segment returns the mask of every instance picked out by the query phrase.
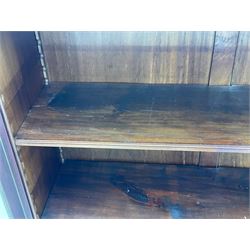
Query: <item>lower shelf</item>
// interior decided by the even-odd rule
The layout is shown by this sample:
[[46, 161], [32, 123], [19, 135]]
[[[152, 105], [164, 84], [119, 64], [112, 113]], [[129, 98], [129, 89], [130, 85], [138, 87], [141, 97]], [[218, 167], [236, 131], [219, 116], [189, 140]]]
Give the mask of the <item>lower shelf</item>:
[[55, 184], [52, 190], [43, 213], [42, 218], [156, 218], [250, 218], [249, 207], [249, 169], [237, 168], [209, 168], [189, 166], [182, 166], [159, 164], [141, 164], [112, 162], [72, 161], [67, 161], [63, 164]]

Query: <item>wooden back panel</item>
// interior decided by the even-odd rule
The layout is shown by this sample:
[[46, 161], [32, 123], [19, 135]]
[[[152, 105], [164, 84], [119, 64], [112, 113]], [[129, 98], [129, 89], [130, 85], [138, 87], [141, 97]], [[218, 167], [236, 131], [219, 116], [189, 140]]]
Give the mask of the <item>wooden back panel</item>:
[[249, 46], [250, 40], [250, 32], [41, 32], [41, 37], [50, 81], [95, 82], [128, 82], [151, 83], [187, 83], [208, 84], [213, 85], [222, 84], [226, 85], [233, 84], [250, 84], [250, 76], [247, 70], [250, 60]]
[[235, 66], [233, 72], [232, 79], [232, 83], [234, 83], [249, 84], [250, 80], [250, 70], [249, 72], [250, 64], [250, 32], [240, 32], [238, 40], [238, 44], [237, 49], [235, 55]]
[[191, 152], [169, 151], [160, 151], [138, 150], [129, 150], [107, 149], [91, 149], [63, 148], [63, 156], [65, 160], [69, 159], [86, 160], [114, 161], [136, 162], [143, 163], [162, 163], [169, 164], [192, 165], [203, 166], [226, 167], [237, 167], [250, 168], [250, 154], [234, 153], [225, 153]]
[[208, 80], [212, 52], [213, 48], [214, 32], [49, 32], [41, 33], [42, 42], [48, 69], [49, 77], [51, 81], [97, 82], [122, 82], [157, 83], [202, 83], [206, 84]]

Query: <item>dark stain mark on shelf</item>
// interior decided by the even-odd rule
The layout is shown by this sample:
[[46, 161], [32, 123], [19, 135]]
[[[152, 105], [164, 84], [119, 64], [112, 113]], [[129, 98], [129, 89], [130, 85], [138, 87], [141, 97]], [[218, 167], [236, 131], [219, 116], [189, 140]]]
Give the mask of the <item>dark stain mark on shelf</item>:
[[209, 87], [201, 85], [197, 85], [174, 84], [170, 85], [154, 84], [120, 84], [114, 83], [110, 84], [106, 83], [76, 83], [66, 85], [48, 104], [50, 107], [55, 109], [66, 108], [78, 110], [87, 110], [105, 108], [109, 108], [113, 109], [115, 113], [119, 112], [138, 111], [138, 110], [148, 112], [152, 109], [152, 100], [154, 100], [154, 110], [158, 111], [177, 110], [182, 110], [191, 109], [196, 111], [215, 112], [221, 112], [240, 115], [238, 114], [241, 113], [249, 112], [249, 87], [227, 86], [217, 86]]
[[154, 197], [147, 193], [142, 189], [136, 186], [135, 184], [125, 180], [126, 179], [122, 176], [118, 176], [114, 175], [110, 178], [110, 181], [114, 186], [120, 190], [125, 194], [133, 201], [141, 205], [143, 205], [151, 207], [157, 207], [165, 211], [170, 214], [172, 218], [182, 218], [184, 213], [184, 209], [178, 204], [171, 202], [170, 198], [166, 197]]

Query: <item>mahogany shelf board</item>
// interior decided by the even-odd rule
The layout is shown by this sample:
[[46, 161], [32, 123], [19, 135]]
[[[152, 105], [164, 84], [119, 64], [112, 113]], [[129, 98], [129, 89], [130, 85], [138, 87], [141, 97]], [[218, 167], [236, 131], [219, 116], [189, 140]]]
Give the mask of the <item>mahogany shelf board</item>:
[[142, 164], [113, 162], [79, 161], [69, 160], [63, 164], [45, 207], [42, 218], [86, 218], [128, 218], [140, 219], [187, 218], [250, 218], [249, 201], [249, 169], [243, 168], [215, 168], [191, 166], [184, 166], [160, 164]]
[[44, 146], [90, 148], [138, 149], [157, 150], [195, 151], [220, 152], [233, 152], [250, 153], [249, 96], [250, 86], [211, 86], [178, 84], [174, 85], [151, 84], [87, 83], [51, 83], [45, 87], [37, 101], [28, 114], [16, 137], [16, 144], [24, 146]]

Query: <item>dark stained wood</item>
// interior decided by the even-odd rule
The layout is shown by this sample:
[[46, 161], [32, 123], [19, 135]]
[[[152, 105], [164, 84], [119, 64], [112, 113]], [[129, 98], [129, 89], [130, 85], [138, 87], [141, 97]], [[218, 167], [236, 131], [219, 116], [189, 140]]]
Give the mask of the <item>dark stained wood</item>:
[[199, 152], [182, 152], [164, 151], [134, 150], [101, 149], [75, 148], [63, 148], [62, 150], [64, 159], [87, 160], [110, 161], [118, 161], [133, 162], [156, 163], [181, 164], [189, 164], [198, 165], [199, 159]]
[[149, 83], [199, 83], [208, 84], [208, 80], [212, 54], [214, 37], [214, 32], [41, 32], [41, 39], [50, 81], [89, 82], [116, 82]]
[[0, 72], [0, 90], [1, 98], [3, 102], [11, 129], [14, 135], [15, 135], [23, 121], [30, 107], [31, 107], [41, 90], [43, 85], [42, 69], [40, 66], [40, 60], [38, 51], [34, 32], [0, 32], [0, 59], [1, 63]]
[[[15, 135], [23, 122], [29, 110], [34, 103], [44, 85], [44, 81], [42, 73], [42, 69], [36, 40], [34, 32], [0, 32], [0, 60], [1, 64], [0, 71], [0, 92], [4, 107], [12, 134]], [[31, 148], [21, 147], [18, 153], [22, 166], [20, 170], [24, 173], [25, 179], [28, 189], [28, 195], [30, 195], [33, 202], [34, 203], [30, 205], [35, 208], [35, 212], [40, 215], [43, 209], [58, 169], [59, 159], [57, 162], [58, 156], [58, 150], [49, 148], [44, 149], [38, 148]]]
[[67, 147], [129, 149], [187, 151], [202, 151], [249, 152], [250, 147], [249, 128], [249, 86], [215, 86], [211, 87], [192, 85], [172, 85], [130, 84], [92, 84], [51, 84], [45, 88], [41, 96], [28, 115], [16, 137], [16, 145], [33, 146], [56, 146]]
[[58, 152], [52, 151], [50, 151], [50, 158], [47, 156], [45, 165], [43, 165], [43, 170], [40, 176], [32, 193], [32, 195], [38, 216], [39, 218], [41, 215], [43, 210], [50, 193], [52, 187], [55, 181], [55, 180], [59, 166], [59, 158], [57, 157]]
[[[201, 152], [200, 155], [199, 166], [203, 166], [216, 167], [218, 166], [219, 158], [219, 154], [221, 153], [211, 152], [213, 153], [209, 152]], [[233, 166], [233, 162], [232, 165], [229, 166]], [[238, 167], [240, 167], [239, 165]]]
[[[23, 76], [23, 72], [29, 70], [31, 73], [31, 69], [32, 65], [39, 57], [37, 53], [37, 46], [35, 40], [35, 36], [33, 32], [1, 32], [0, 34], [1, 66], [0, 71], [1, 83], [0, 88], [1, 92], [5, 97], [5, 101], [6, 105], [11, 101], [16, 94], [19, 89], [24, 82]], [[37, 82], [33, 84], [38, 84]]]
[[62, 148], [62, 152], [64, 160], [83, 160], [106, 161], [136, 162], [139, 163], [159, 163], [174, 164], [204, 166], [208, 166], [215, 167], [219, 166], [226, 167], [246, 167], [250, 168], [250, 154], [232, 153], [200, 152], [191, 152], [169, 151], [156, 151], [144, 150], [100, 149], [78, 148]]
[[239, 32], [222, 32], [218, 31], [220, 32], [216, 32], [214, 49], [211, 68], [211, 72], [209, 82], [210, 85], [216, 85], [220, 84], [225, 85], [230, 85], [231, 81], [232, 74], [234, 62], [235, 53], [236, 51]]
[[[48, 199], [42, 218], [249, 218], [249, 169], [220, 168], [210, 168], [187, 166], [183, 166], [156, 164], [141, 164], [110, 162], [66, 161], [62, 168], [55, 184]], [[124, 188], [130, 190], [129, 194]]]
[[23, 169], [26, 180], [36, 211], [37, 215], [40, 216], [43, 210], [48, 197], [50, 191], [54, 183], [59, 170], [60, 163], [59, 154], [59, 150], [56, 148], [50, 148], [28, 147], [21, 147], [19, 151], [20, 160], [23, 164]]
[[235, 63], [234, 67], [232, 80], [232, 84], [250, 84], [250, 70], [249, 72], [250, 65], [250, 32], [240, 32], [239, 37], [238, 45], [235, 58]]
[[7, 107], [5, 107], [6, 114], [8, 119], [11, 130], [13, 134], [14, 135], [15, 135], [23, 122], [30, 108], [30, 105], [26, 89], [24, 85], [23, 84], [15, 96], [12, 100]]
[[27, 96], [26, 98], [28, 99], [31, 106], [33, 105], [41, 92], [41, 91], [44, 86], [44, 77], [42, 71], [40, 60], [37, 60], [30, 68], [31, 71], [25, 72], [23, 73], [23, 77], [25, 81], [25, 87], [27, 92]]

